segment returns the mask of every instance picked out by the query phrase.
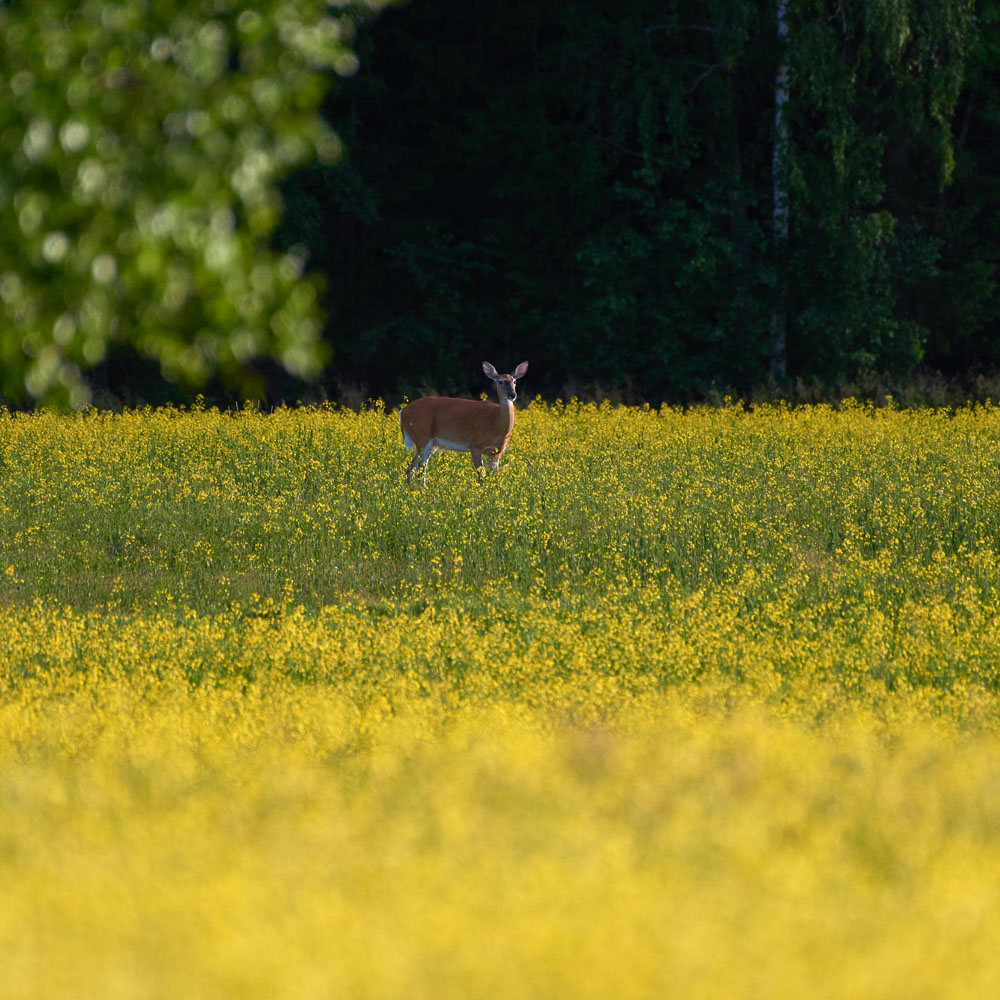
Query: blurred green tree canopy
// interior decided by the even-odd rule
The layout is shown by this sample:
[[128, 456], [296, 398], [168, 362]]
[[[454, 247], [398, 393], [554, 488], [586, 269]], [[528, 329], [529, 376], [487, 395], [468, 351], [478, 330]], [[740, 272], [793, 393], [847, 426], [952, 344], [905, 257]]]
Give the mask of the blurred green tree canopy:
[[303, 273], [305, 251], [277, 253], [269, 240], [281, 212], [277, 180], [308, 162], [336, 162], [341, 145], [317, 112], [334, 74], [350, 77], [359, 65], [351, 46], [355, 20], [388, 0], [325, 3], [314, 0], [45, 0], [0, 0], [0, 389], [10, 397], [85, 405], [90, 395], [84, 376], [117, 341], [158, 362], [165, 377], [195, 388], [216, 373], [240, 390], [253, 387], [251, 360], [270, 357], [298, 376], [316, 373], [324, 361], [318, 277]]

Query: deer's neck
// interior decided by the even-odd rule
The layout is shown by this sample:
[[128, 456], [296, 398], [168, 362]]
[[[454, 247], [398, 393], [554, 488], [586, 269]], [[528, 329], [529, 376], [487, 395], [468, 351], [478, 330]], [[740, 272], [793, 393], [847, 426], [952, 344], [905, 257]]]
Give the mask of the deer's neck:
[[514, 424], [515, 414], [513, 402], [504, 396], [502, 397], [498, 396], [499, 408], [496, 419], [499, 431], [506, 437], [511, 433]]

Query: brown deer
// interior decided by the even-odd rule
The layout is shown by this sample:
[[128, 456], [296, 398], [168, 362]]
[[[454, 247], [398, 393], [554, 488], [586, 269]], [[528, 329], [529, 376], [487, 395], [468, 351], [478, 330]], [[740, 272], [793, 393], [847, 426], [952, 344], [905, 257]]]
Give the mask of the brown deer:
[[499, 374], [491, 363], [483, 362], [483, 371], [495, 384], [499, 403], [458, 398], [430, 396], [418, 398], [407, 405], [400, 411], [400, 424], [406, 449], [415, 448], [415, 455], [405, 471], [408, 485], [418, 468], [423, 467], [423, 481], [426, 486], [427, 464], [431, 455], [440, 449], [469, 452], [478, 479], [483, 479], [483, 456], [487, 458], [490, 471], [497, 471], [500, 456], [507, 447], [513, 430], [515, 416], [516, 382], [527, 372], [528, 362], [520, 363], [512, 374]]

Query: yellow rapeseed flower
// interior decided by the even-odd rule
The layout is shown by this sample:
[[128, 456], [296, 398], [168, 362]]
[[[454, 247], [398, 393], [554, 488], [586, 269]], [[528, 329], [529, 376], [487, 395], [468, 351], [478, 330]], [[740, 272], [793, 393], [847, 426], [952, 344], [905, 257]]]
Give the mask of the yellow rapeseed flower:
[[0, 414], [0, 896], [0, 969], [11, 997], [168, 996], [532, 997], [992, 996], [999, 981], [1000, 886], [998, 760], [1000, 749], [1000, 408], [979, 406], [944, 413], [868, 407], [635, 408], [567, 402], [526, 406], [500, 472], [478, 485], [465, 461], [443, 455], [426, 489], [405, 487], [397, 418], [380, 405], [358, 413], [330, 406], [261, 412], [171, 408], [69, 416]]

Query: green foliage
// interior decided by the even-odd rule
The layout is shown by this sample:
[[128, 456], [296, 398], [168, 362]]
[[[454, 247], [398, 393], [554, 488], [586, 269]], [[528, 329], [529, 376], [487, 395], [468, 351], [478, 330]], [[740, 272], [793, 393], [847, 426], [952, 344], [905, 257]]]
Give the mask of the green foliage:
[[[1000, 112], [995, 93], [1000, 31], [997, 0], [889, 3], [789, 0], [787, 53], [777, 37], [774, 6], [739, 0], [690, 0], [528, 4], [411, 3], [356, 33], [372, 3], [332, 13], [312, 0], [265, 0], [244, 11], [223, 0], [192, 7], [130, 2], [114, 7], [91, 0], [82, 6], [2, 4], [0, 87], [11, 97], [0, 108], [0, 352], [8, 395], [85, 399], [81, 372], [99, 363], [108, 382], [136, 380], [140, 400], [145, 375], [133, 347], [186, 387], [217, 371], [255, 395], [253, 359], [274, 359], [298, 377], [313, 373], [332, 353], [326, 387], [357, 386], [361, 396], [478, 391], [481, 360], [531, 358], [533, 389], [554, 398], [573, 384], [627, 387], [648, 400], [705, 398], [728, 386], [743, 392], [768, 378], [774, 316], [786, 316], [788, 373], [794, 378], [853, 379], [878, 370], [901, 376], [922, 362], [950, 370], [1000, 362], [999, 244], [994, 221], [1000, 206]], [[775, 82], [783, 58], [789, 67], [787, 179], [789, 239], [774, 240]], [[322, 106], [340, 141], [317, 118], [330, 70], [349, 74], [364, 66]], [[278, 398], [297, 399], [300, 384], [281, 374], [265, 386]], [[321, 305], [330, 309], [330, 324], [320, 336]]]
[[790, 247], [791, 307], [797, 323], [792, 348], [797, 370], [860, 373], [870, 369], [904, 371], [922, 360], [931, 334], [929, 311], [919, 308], [920, 290], [940, 284], [946, 214], [935, 209], [943, 191], [955, 178], [955, 152], [951, 121], [966, 74], [966, 54], [976, 32], [971, 0], [953, 0], [933, 5], [867, 3], [833, 10], [823, 1], [800, 5], [790, 52], [793, 79], [792, 132], [793, 238]]
[[341, 145], [316, 114], [333, 71], [349, 77], [359, 65], [350, 47], [352, 21], [317, 0], [208, 0], [193, 4], [171, 0], [0, 4], [0, 355], [5, 393], [82, 405], [89, 396], [81, 373], [102, 361], [112, 344], [123, 343], [158, 361], [166, 378], [200, 386], [213, 372], [249, 389], [251, 360], [270, 356], [297, 375], [316, 374], [324, 357], [320, 339], [319, 278], [303, 275], [305, 247], [277, 254], [268, 243], [279, 216], [278, 178], [316, 158], [336, 161]]

